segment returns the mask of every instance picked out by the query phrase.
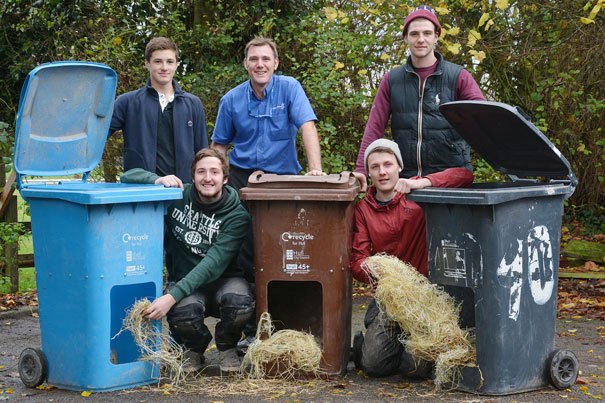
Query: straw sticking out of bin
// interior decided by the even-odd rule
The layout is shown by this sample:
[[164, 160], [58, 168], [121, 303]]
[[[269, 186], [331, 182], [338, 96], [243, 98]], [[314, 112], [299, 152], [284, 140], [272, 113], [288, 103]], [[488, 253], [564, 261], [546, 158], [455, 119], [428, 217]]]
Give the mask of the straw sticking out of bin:
[[161, 364], [161, 373], [167, 377], [174, 385], [178, 385], [184, 378], [183, 369], [183, 361], [184, 353], [183, 348], [170, 337], [170, 335], [162, 333], [160, 327], [154, 325], [152, 321], [146, 318], [144, 312], [149, 306], [151, 302], [147, 299], [143, 299], [135, 302], [135, 304], [128, 310], [121, 329], [115, 337], [125, 330], [130, 331], [137, 345], [141, 351], [140, 361], [149, 361]]
[[377, 281], [375, 297], [381, 308], [391, 319], [398, 323], [403, 331], [400, 340], [408, 352], [418, 359], [435, 362], [435, 385], [439, 389], [449, 384], [454, 385], [458, 375], [458, 371], [461, 366], [475, 366], [475, 349], [473, 337], [468, 331], [460, 329], [458, 322], [460, 308], [449, 295], [430, 282], [413, 267], [392, 256], [380, 254], [367, 258], [363, 266]]
[[294, 379], [302, 377], [315, 377], [320, 375], [320, 364], [322, 353], [320, 348], [314, 337], [307, 333], [288, 329], [280, 330], [274, 333], [274, 328], [269, 314], [265, 311], [261, 316], [257, 329], [256, 340], [250, 345], [242, 363], [242, 367], [247, 373], [249, 378], [258, 379], [271, 378]]

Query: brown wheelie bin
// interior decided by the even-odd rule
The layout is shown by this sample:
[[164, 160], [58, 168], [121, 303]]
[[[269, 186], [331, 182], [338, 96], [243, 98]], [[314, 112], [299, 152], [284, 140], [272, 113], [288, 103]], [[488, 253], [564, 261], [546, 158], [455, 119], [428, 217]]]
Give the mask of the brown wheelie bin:
[[350, 270], [350, 259], [354, 214], [355, 200], [359, 192], [359, 184], [350, 172], [320, 176], [278, 175], [256, 172], [250, 176], [248, 187], [241, 189], [241, 197], [249, 206], [253, 219], [257, 316], [266, 311], [270, 313], [276, 330], [285, 328], [309, 332], [315, 336], [323, 350], [321, 369], [329, 375], [345, 374], [346, 370], [351, 337], [351, 304], [352, 282]]

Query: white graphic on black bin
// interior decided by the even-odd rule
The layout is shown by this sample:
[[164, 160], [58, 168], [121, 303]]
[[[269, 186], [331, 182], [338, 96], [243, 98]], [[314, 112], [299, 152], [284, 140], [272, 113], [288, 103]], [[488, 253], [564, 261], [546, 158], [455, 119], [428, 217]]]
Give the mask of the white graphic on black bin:
[[527, 277], [533, 301], [539, 305], [543, 305], [550, 300], [553, 294], [554, 282], [554, 271], [551, 239], [547, 227], [539, 224], [529, 231], [526, 241], [527, 262], [523, 262], [523, 240], [517, 239], [512, 242], [502, 258], [497, 271], [499, 283], [508, 289], [509, 298], [508, 305], [508, 318], [517, 320], [519, 313], [519, 308], [522, 295], [523, 275], [523, 265], [528, 264]]

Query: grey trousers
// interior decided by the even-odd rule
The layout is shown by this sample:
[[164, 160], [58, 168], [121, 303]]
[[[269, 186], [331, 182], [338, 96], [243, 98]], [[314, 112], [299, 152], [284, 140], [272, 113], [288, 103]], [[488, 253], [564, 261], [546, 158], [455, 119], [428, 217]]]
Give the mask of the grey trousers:
[[377, 377], [384, 377], [399, 374], [412, 378], [428, 378], [432, 371], [432, 364], [422, 360], [416, 360], [413, 356], [406, 352], [402, 344], [398, 339], [402, 332], [398, 324], [381, 312], [375, 299], [369, 305], [364, 320], [366, 331], [361, 352], [361, 367], [368, 376]]

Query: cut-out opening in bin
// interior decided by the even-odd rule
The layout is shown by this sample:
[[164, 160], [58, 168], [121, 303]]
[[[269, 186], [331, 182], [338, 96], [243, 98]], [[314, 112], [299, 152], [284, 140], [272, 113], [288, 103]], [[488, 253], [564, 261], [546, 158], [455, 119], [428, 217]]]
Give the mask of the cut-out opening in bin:
[[312, 334], [321, 345], [323, 337], [323, 292], [321, 283], [313, 281], [269, 281], [267, 288], [268, 311], [271, 315], [275, 330], [290, 329], [302, 331]]
[[[130, 331], [124, 331], [120, 333], [124, 321], [129, 311], [137, 301], [144, 299], [154, 300], [157, 293], [155, 282], [147, 282], [143, 283], [117, 286], [112, 287], [110, 292], [111, 316], [111, 330], [110, 353], [109, 361], [113, 364], [121, 364], [139, 361], [141, 357], [141, 351]], [[158, 328], [160, 322], [155, 321]]]
[[448, 285], [443, 285], [443, 289], [455, 300], [456, 304], [460, 304], [459, 323], [460, 327], [464, 329], [474, 328], [476, 323], [475, 314], [475, 291], [471, 288]]

